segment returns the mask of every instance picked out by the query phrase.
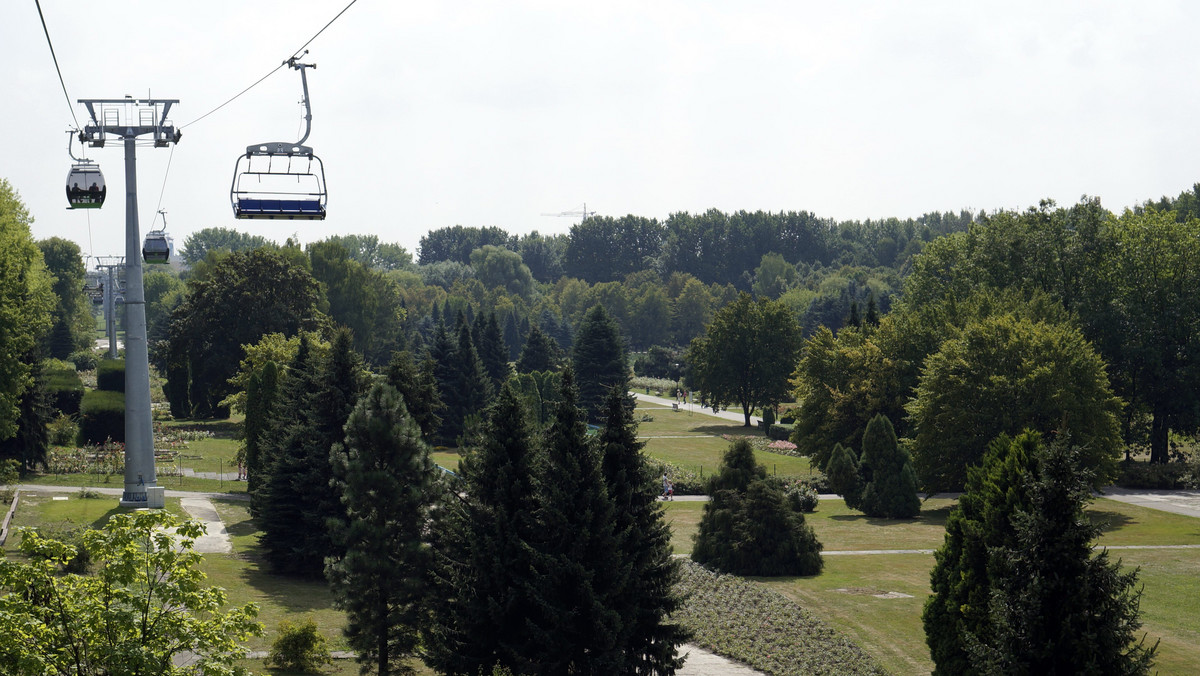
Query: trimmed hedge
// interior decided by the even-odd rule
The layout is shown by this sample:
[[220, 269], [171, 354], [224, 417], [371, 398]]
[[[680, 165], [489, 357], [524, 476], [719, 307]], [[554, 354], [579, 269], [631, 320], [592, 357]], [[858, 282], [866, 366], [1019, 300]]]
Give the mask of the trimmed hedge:
[[100, 390], [93, 390], [86, 393], [82, 400], [79, 439], [79, 445], [100, 444], [111, 438], [114, 442], [125, 443], [125, 393]]
[[771, 425], [767, 429], [766, 436], [774, 440], [788, 441], [794, 428], [794, 425], [776, 423]]
[[1153, 464], [1133, 460], [1119, 462], [1119, 475], [1114, 485], [1125, 488], [1164, 490], [1195, 488], [1200, 472], [1192, 465], [1182, 462], [1172, 462], [1164, 464]]
[[125, 361], [120, 359], [103, 359], [97, 363], [97, 388], [100, 390], [123, 393], [125, 389]]
[[84, 385], [77, 372], [72, 368], [57, 368], [45, 371], [46, 388], [52, 398], [54, 407], [62, 413], [69, 416], [79, 413], [82, 399], [84, 395]]

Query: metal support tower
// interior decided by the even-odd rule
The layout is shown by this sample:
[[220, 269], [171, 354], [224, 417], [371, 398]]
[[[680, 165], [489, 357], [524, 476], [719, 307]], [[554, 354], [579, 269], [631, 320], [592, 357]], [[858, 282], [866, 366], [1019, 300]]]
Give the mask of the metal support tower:
[[136, 99], [128, 96], [122, 99], [79, 99], [89, 114], [89, 123], [85, 125], [82, 136], [92, 147], [103, 148], [109, 135], [124, 141], [126, 190], [125, 291], [126, 326], [125, 343], [125, 429], [126, 433], [124, 491], [120, 502], [122, 506], [164, 508], [164, 488], [157, 486], [153, 442], [141, 245], [137, 205], [136, 142], [139, 136], [150, 136], [156, 148], [179, 142], [181, 134], [167, 119], [168, 111], [178, 100], [154, 99]]
[[99, 260], [95, 268], [106, 270], [107, 280], [104, 285], [103, 292], [103, 308], [105, 319], [106, 334], [109, 344], [109, 358], [117, 359], [116, 319], [115, 304], [118, 287], [118, 278], [117, 271], [124, 266], [124, 257], [103, 257]]

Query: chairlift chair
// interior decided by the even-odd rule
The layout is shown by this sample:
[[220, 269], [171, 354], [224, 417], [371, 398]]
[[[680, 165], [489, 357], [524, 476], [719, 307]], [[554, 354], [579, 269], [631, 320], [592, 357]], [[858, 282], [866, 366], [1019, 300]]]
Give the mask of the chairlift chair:
[[294, 56], [284, 63], [301, 73], [306, 125], [304, 135], [295, 143], [271, 142], [247, 146], [245, 154], [238, 158], [231, 187], [231, 202], [235, 217], [239, 219], [278, 219], [323, 220], [326, 215], [327, 194], [322, 160], [313, 153], [312, 147], [303, 145], [311, 131], [311, 110], [305, 68], [315, 68], [315, 64], [300, 64]]

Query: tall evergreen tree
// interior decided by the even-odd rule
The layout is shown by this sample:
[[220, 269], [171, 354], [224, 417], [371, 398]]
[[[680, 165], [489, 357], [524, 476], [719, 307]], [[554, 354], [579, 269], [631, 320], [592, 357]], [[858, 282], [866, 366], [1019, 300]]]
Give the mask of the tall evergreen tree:
[[258, 489], [267, 473], [269, 462], [263, 451], [265, 435], [273, 418], [279, 395], [279, 369], [274, 361], [267, 361], [260, 369], [252, 373], [248, 381], [246, 393], [246, 409], [243, 427], [243, 439], [247, 478], [247, 492], [253, 495]]
[[1038, 433], [1027, 432], [1014, 439], [1001, 435], [989, 445], [981, 465], [969, 467], [966, 489], [947, 519], [944, 544], [935, 552], [935, 565], [930, 575], [933, 594], [925, 602], [922, 619], [936, 676], [981, 673], [966, 651], [967, 635], [984, 636], [993, 630], [989, 613], [989, 603], [992, 593], [991, 572], [998, 564], [989, 553], [1015, 544], [1016, 534], [1011, 521], [1017, 510], [1028, 507], [1029, 497], [1022, 478], [1033, 471], [1035, 450], [1042, 441]]
[[847, 507], [858, 510], [861, 506], [862, 489], [857, 456], [852, 449], [846, 447], [839, 443], [835, 445], [828, 462], [825, 472], [829, 483], [829, 487], [833, 492], [842, 496]]
[[446, 405], [441, 434], [444, 440], [449, 442], [457, 439], [467, 428], [468, 417], [480, 414], [486, 406], [492, 395], [491, 385], [483, 366], [474, 347], [469, 326], [464, 322], [459, 322], [457, 333], [457, 343], [450, 357], [449, 385], [440, 390]]
[[591, 422], [602, 421], [605, 400], [610, 389], [615, 388], [622, 392], [628, 391], [629, 369], [623, 340], [618, 326], [601, 304], [597, 304], [588, 311], [581, 322], [571, 356], [572, 367], [578, 380], [579, 402]]
[[409, 414], [419, 426], [424, 437], [429, 440], [439, 428], [442, 421], [439, 414], [444, 408], [436, 378], [436, 363], [427, 354], [419, 366], [413, 363], [412, 354], [406, 350], [394, 353], [386, 374], [387, 382], [396, 389], [403, 398]]
[[511, 312], [507, 314], [503, 334], [505, 344], [508, 350], [509, 360], [513, 361], [517, 359], [523, 346], [524, 342], [516, 316]]
[[493, 392], [498, 392], [501, 386], [511, 373], [508, 354], [495, 314], [491, 313], [486, 316], [480, 312], [476, 319], [472, 335], [477, 353], [490, 380]]
[[509, 384], [504, 385], [496, 402], [489, 408], [479, 447], [465, 456], [460, 466], [461, 483], [443, 509], [434, 530], [434, 580], [432, 618], [423, 638], [426, 663], [444, 673], [474, 676], [497, 665], [518, 669], [529, 664], [525, 635], [527, 619], [533, 616], [539, 584], [532, 566], [539, 529], [534, 515], [537, 507], [534, 472], [538, 463], [536, 446], [526, 425], [524, 409]]
[[423, 535], [437, 479], [436, 472], [419, 427], [407, 413], [401, 396], [393, 387], [380, 383], [361, 399], [346, 423], [344, 444], [335, 444], [330, 454], [336, 490], [341, 495], [348, 522], [335, 535], [345, 555], [328, 561], [326, 573], [338, 607], [348, 614], [344, 632], [365, 672], [369, 664], [379, 676], [408, 672], [402, 661], [412, 655], [417, 645], [417, 628], [422, 624], [424, 591], [427, 579], [428, 554]]
[[625, 403], [624, 393], [613, 389], [606, 401], [606, 417], [599, 436], [604, 481], [613, 510], [613, 523], [620, 553], [629, 566], [627, 577], [613, 595], [613, 606], [623, 619], [622, 631], [618, 642], [623, 648], [626, 664], [616, 672], [634, 674], [672, 674], [683, 662], [677, 655], [677, 646], [685, 640], [687, 632], [678, 624], [665, 619], [680, 607], [682, 601], [673, 590], [679, 576], [677, 564], [672, 558], [669, 527], [657, 502], [658, 498], [655, 477], [642, 451], [644, 443], [637, 440], [636, 425]]
[[1109, 562], [1107, 551], [1093, 553], [1092, 544], [1101, 532], [1084, 513], [1084, 506], [1092, 500], [1091, 481], [1079, 450], [1059, 440], [1039, 449], [1036, 476], [1025, 475], [1029, 493], [1029, 504], [1012, 515], [1015, 538], [1010, 544], [991, 553], [1002, 560], [991, 576], [992, 595], [989, 607], [990, 631], [968, 634], [967, 650], [983, 674], [1098, 674], [1129, 675], [1149, 673], [1157, 644], [1149, 647], [1137, 639], [1141, 591], [1137, 587], [1137, 571], [1121, 572], [1120, 562]]
[[862, 511], [869, 516], [897, 519], [916, 517], [920, 511], [920, 501], [917, 495], [916, 477], [908, 451], [899, 446], [890, 419], [878, 413], [868, 424], [863, 437], [863, 451], [860, 457], [860, 474], [869, 473], [870, 478], [863, 489], [861, 504]]
[[625, 664], [624, 646], [620, 642], [625, 622], [613, 600], [629, 573], [630, 565], [618, 548], [612, 504], [607, 493], [597, 448], [588, 441], [584, 412], [579, 408], [573, 373], [568, 369], [562, 376], [562, 398], [545, 438], [546, 456], [539, 479], [539, 499], [536, 514], [539, 527], [534, 568], [540, 577], [535, 605], [524, 636], [522, 656], [528, 661], [516, 670], [536, 674], [620, 674]]
[[542, 331], [538, 325], [533, 325], [531, 329], [516, 364], [517, 373], [531, 373], [537, 371], [551, 371], [557, 369], [560, 351], [553, 338]]

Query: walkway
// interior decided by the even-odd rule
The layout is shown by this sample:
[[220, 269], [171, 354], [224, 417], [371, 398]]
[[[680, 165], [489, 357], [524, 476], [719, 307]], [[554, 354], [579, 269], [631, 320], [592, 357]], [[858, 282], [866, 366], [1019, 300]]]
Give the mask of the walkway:
[[1128, 489], [1116, 487], [1108, 487], [1103, 490], [1101, 495], [1109, 499], [1167, 512], [1200, 518], [1200, 491], [1192, 490], [1154, 490]]
[[[701, 407], [698, 403], [689, 404], [685, 403], [679, 403], [680, 410], [684, 412], [691, 412], [732, 421], [744, 424], [745, 418], [739, 406], [736, 410], [727, 410], [714, 413], [711, 408]], [[658, 405], [668, 408], [677, 403], [673, 398], [660, 397], [634, 392], [630, 393], [640, 402]], [[761, 421], [761, 417], [751, 416], [751, 425], [756, 426]]]

